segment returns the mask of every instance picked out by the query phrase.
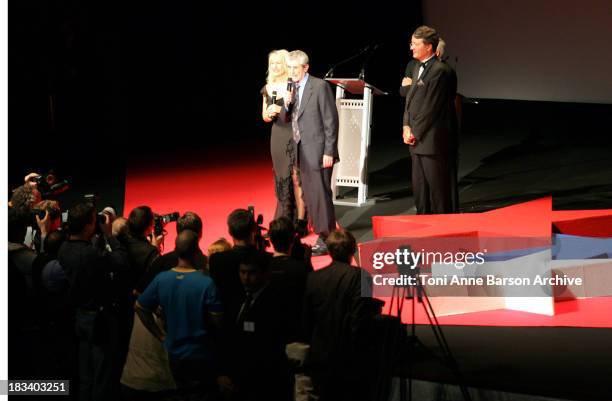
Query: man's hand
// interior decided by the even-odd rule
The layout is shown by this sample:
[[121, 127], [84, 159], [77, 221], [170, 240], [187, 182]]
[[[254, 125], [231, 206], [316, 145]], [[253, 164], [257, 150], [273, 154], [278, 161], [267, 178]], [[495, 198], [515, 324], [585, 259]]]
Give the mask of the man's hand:
[[283, 96], [285, 107], [288, 108], [293, 103], [294, 99], [294, 88], [293, 85], [290, 91], [286, 91], [284, 97]]
[[404, 143], [413, 146], [416, 142], [416, 138], [413, 134], [409, 126], [404, 126], [403, 129], [403, 139]]
[[159, 250], [163, 244], [164, 242], [164, 238], [165, 238], [163, 234], [158, 236], [157, 237], [153, 231], [149, 237], [147, 237], [149, 241], [149, 242]]
[[38, 227], [40, 232], [43, 237], [47, 235], [49, 231], [50, 225], [50, 218], [48, 210], [45, 210], [45, 215], [43, 219], [41, 219], [37, 214], [35, 217]]
[[137, 314], [143, 324], [148, 331], [156, 338], [161, 342], [165, 341], [166, 336], [165, 332], [159, 327], [155, 320], [154, 314], [147, 309], [143, 308], [137, 300], [134, 307]]
[[110, 215], [106, 213], [102, 213], [105, 219], [103, 224], [101, 222], [100, 226], [102, 233], [107, 237], [111, 236], [112, 234], [112, 226], [111, 219]]
[[333, 166], [333, 162], [334, 160], [332, 156], [327, 155], [323, 155], [322, 163], [322, 167], [325, 168], [329, 168]]
[[40, 176], [40, 174], [33, 172], [31, 173], [30, 173], [24, 177], [24, 182], [26, 185], [30, 185], [36, 188], [37, 187], [37, 183], [35, 181], [31, 181], [31, 179], [36, 177]]
[[409, 77], [404, 77], [401, 84], [403, 86], [410, 86], [412, 83], [412, 79]]

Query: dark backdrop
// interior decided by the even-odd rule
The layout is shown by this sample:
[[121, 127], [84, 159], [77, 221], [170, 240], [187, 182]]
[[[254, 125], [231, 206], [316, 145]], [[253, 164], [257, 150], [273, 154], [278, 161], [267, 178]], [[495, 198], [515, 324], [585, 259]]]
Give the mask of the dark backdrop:
[[[367, 65], [366, 80], [390, 94], [377, 98], [374, 105], [372, 147], [385, 143], [400, 146], [402, 104], [397, 89], [410, 54], [408, 46], [412, 30], [422, 23], [421, 0], [369, 2], [366, 7], [347, 0], [308, 3], [212, 2], [177, 0], [82, 2], [75, 0], [32, 0], [9, 2], [9, 188], [16, 187], [27, 172], [54, 169], [74, 184], [69, 197], [78, 197], [87, 192], [114, 193], [108, 203], [122, 204], [126, 160], [153, 164], [163, 163], [165, 154], [217, 146], [221, 143], [242, 143], [255, 140], [266, 141], [270, 130], [261, 120], [261, 99], [259, 91], [264, 83], [268, 51], [279, 48], [304, 49], [311, 57], [311, 73], [321, 77], [335, 63], [357, 53], [367, 45], [380, 44]], [[582, 105], [527, 102], [464, 103], [464, 129], [498, 125], [499, 121], [529, 125], [535, 134], [552, 129], [571, 141], [589, 135], [601, 135], [611, 116], [609, 105]], [[364, 59], [358, 59], [336, 69], [336, 76], [357, 77]]]
[[[377, 2], [364, 7], [350, 1], [289, 3], [235, 2], [210, 2], [177, 0], [82, 2], [71, 0], [11, 1], [9, 13], [9, 166], [9, 183], [16, 186], [28, 170], [54, 168], [80, 181], [82, 171], [97, 177], [112, 169], [115, 176], [123, 167], [126, 157], [189, 148], [207, 147], [218, 143], [264, 137], [267, 131], [260, 119], [261, 103], [259, 91], [264, 83], [268, 51], [278, 48], [302, 49], [310, 55], [312, 75], [323, 76], [330, 66], [369, 45], [380, 44], [369, 63], [366, 79], [393, 95], [378, 101], [374, 135], [382, 136], [400, 132], [401, 107], [396, 90], [409, 55], [408, 45], [411, 32], [421, 21], [420, 1]], [[336, 75], [357, 76], [363, 60], [356, 61], [336, 70]]]

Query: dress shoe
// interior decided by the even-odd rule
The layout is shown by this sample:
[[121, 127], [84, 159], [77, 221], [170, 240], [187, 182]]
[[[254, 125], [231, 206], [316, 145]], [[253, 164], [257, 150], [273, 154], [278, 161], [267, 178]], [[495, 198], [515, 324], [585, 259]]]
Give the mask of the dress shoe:
[[312, 248], [312, 255], [315, 256], [320, 256], [328, 254], [328, 249], [323, 238], [319, 236], [315, 244]]

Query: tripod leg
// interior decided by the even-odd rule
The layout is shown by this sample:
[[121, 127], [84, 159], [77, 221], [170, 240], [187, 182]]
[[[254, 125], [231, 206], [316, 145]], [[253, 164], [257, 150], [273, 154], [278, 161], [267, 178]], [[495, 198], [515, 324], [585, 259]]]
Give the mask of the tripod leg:
[[428, 319], [436, 340], [442, 351], [447, 363], [457, 378], [463, 397], [465, 401], [471, 401], [471, 397], [467, 388], [463, 377], [459, 369], [456, 361], [453, 355], [436, 316], [428, 296], [427, 295], [424, 288], [421, 286], [420, 290], [422, 291], [424, 301], [423, 303], [423, 307]]

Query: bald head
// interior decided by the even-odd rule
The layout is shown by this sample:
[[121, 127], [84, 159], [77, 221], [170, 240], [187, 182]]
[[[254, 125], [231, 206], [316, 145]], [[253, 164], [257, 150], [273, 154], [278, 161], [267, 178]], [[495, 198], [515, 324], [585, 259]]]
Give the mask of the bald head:
[[187, 229], [182, 231], [177, 235], [175, 243], [175, 251], [178, 258], [188, 262], [193, 263], [195, 256], [199, 251], [199, 245], [198, 247], [199, 238], [198, 234], [191, 230]]

